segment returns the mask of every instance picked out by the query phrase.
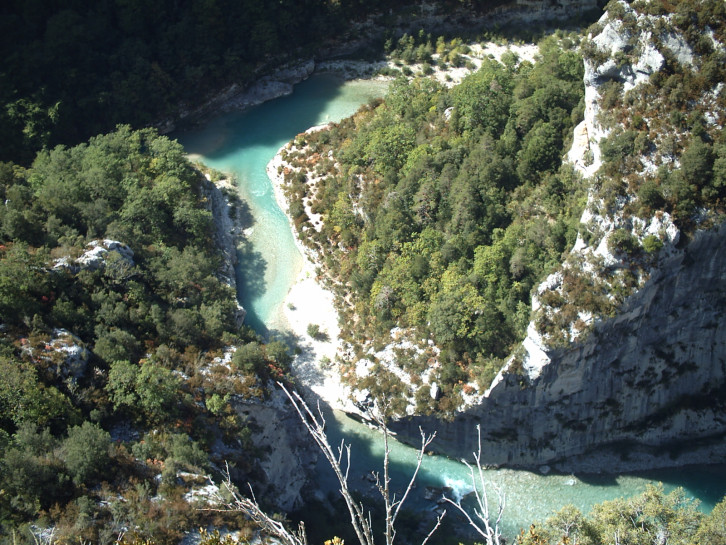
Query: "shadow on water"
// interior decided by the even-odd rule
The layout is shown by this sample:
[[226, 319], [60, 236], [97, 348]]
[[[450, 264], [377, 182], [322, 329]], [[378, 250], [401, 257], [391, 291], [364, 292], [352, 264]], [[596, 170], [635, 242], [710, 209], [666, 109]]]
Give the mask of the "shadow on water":
[[340, 106], [329, 110], [331, 103], [350, 104], [350, 114], [361, 104], [348, 97], [343, 79], [329, 75], [316, 75], [294, 86], [293, 94], [270, 101], [244, 111], [224, 114], [209, 120], [202, 126], [172, 135], [180, 141], [188, 153], [200, 155], [205, 163], [214, 168], [235, 174], [239, 182], [240, 196], [247, 205], [244, 211], [244, 230], [249, 229], [254, 249], [245, 246], [240, 252], [238, 270], [238, 298], [247, 311], [246, 323], [266, 338], [270, 333], [264, 324], [270, 320], [271, 312], [285, 297], [287, 276], [292, 269], [287, 257], [290, 252], [296, 252], [287, 221], [277, 206], [265, 171], [267, 164], [282, 144], [314, 125], [336, 119]]
[[[606, 487], [607, 486], [618, 486], [617, 477], [616, 475], [606, 474], [584, 473], [574, 473], [575, 477], [582, 482], [594, 486]], [[556, 472], [550, 473], [553, 475], [561, 474]]]
[[667, 487], [684, 487], [688, 491], [697, 491], [697, 495], [700, 502], [700, 508], [706, 512], [710, 512], [724, 497], [726, 485], [726, 463], [704, 466], [685, 466], [675, 470], [671, 469], [653, 470], [638, 473], [638, 476], [657, 482], [661, 482]]
[[[210, 150], [195, 149], [197, 146], [194, 138], [187, 139], [184, 133], [177, 135], [190, 153], [202, 153], [210, 161], [218, 161], [245, 148], [253, 148], [278, 145], [280, 141], [284, 142], [320, 122], [320, 116], [328, 104], [341, 94], [341, 89], [344, 83], [343, 79], [330, 75], [317, 75], [294, 86], [293, 94], [270, 101], [236, 114], [224, 114], [225, 121], [224, 125], [228, 135], [222, 145]], [[210, 120], [210, 127], [217, 128], [214, 120]]]
[[[326, 423], [326, 434], [329, 442], [335, 449], [344, 440], [351, 445], [351, 484], [353, 489], [363, 494], [371, 494], [379, 498], [374, 482], [370, 479], [373, 473], [383, 474], [383, 433], [370, 427], [365, 428], [364, 434], [342, 425], [340, 416], [337, 417], [327, 405], [321, 405]], [[391, 479], [391, 488], [400, 498], [413, 473], [415, 465], [415, 454], [405, 461], [392, 453], [389, 463], [389, 471]], [[319, 464], [318, 471], [329, 474], [325, 482], [334, 486], [337, 491], [335, 476], [326, 461], [322, 460]], [[421, 489], [427, 486], [435, 486], [439, 483], [427, 478], [425, 472], [421, 471], [418, 475], [416, 489]], [[417, 498], [413, 497], [411, 501], [413, 506], [417, 504]]]
[[264, 336], [266, 335], [267, 329], [262, 320], [255, 311], [253, 306], [245, 303], [264, 293], [265, 289], [265, 272], [267, 268], [267, 262], [261, 253], [255, 250], [250, 242], [245, 241], [237, 250], [238, 265], [235, 270], [237, 283], [238, 297], [246, 311], [245, 323]]
[[299, 336], [292, 332], [278, 329], [274, 329], [270, 330], [267, 330], [266, 335], [267, 340], [272, 341], [280, 341], [287, 345], [288, 348], [292, 350], [298, 345], [301, 340]]
[[238, 224], [241, 229], [245, 230], [250, 228], [255, 225], [255, 219], [251, 209], [248, 203], [244, 200], [240, 199], [235, 209], [236, 211], [236, 219]]

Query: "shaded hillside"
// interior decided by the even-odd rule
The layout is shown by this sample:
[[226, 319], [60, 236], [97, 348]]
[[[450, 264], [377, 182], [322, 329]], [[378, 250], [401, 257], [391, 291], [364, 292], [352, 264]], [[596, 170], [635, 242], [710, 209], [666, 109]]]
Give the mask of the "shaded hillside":
[[[361, 19], [377, 11], [403, 7], [383, 0], [361, 2], [357, 0], [328, 1], [320, 0], [270, 2], [217, 0], [209, 1], [188, 0], [151, 2], [118, 0], [61, 2], [12, 0], [0, 6], [0, 55], [3, 59], [0, 80], [0, 159], [28, 164], [41, 147], [59, 144], [74, 145], [93, 135], [111, 130], [117, 123], [127, 123], [137, 128], [179, 114], [182, 110], [199, 104], [206, 95], [232, 83], [246, 85], [260, 77], [262, 70], [311, 52], [348, 30], [352, 20]], [[469, 2], [472, 8], [486, 9], [502, 2], [494, 1]]]

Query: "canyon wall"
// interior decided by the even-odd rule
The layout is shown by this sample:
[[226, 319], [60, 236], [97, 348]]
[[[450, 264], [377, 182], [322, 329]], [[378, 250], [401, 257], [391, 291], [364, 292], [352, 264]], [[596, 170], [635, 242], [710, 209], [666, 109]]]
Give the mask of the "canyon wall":
[[401, 420], [390, 426], [403, 437], [416, 438], [419, 425], [438, 432], [435, 448], [454, 458], [468, 457], [476, 448], [476, 425], [481, 426], [484, 463], [529, 467], [560, 462], [562, 470], [632, 469], [690, 463], [723, 461], [726, 429], [726, 323], [722, 317], [726, 304], [726, 227], [699, 234], [685, 249], [678, 251], [653, 275], [644, 288], [630, 298], [617, 317], [598, 324], [587, 340], [570, 349], [550, 352], [550, 361], [530, 386], [512, 373], [497, 384], [481, 404], [460, 414], [450, 423], [424, 417]]
[[[702, 223], [688, 241], [665, 211], [655, 211], [652, 218], [633, 218], [627, 207], [639, 197], [626, 193], [607, 208], [598, 192], [597, 172], [601, 164], [600, 141], [613, 129], [602, 125], [600, 98], [609, 82], [618, 82], [624, 93], [650, 81], [653, 74], [665, 68], [667, 58], [689, 69], [694, 66], [694, 56], [684, 38], [665, 26], [669, 19], [637, 13], [620, 1], [621, 19], [604, 14], [589, 39], [596, 52], [585, 60], [585, 119], [577, 128], [568, 160], [592, 184], [581, 225], [598, 233], [587, 241], [579, 237], [564, 267], [579, 267], [581, 274], [596, 275], [630, 271], [637, 279], [637, 289], [622, 305], [614, 318], [596, 317], [581, 311], [580, 321], [589, 325], [584, 336], [572, 327], [565, 331], [566, 348], [552, 348], [531, 323], [519, 356], [520, 370], [515, 372], [512, 357], [478, 405], [457, 414], [451, 423], [424, 417], [400, 420], [391, 426], [404, 439], [418, 437], [418, 426], [438, 431], [436, 449], [454, 458], [468, 457], [476, 448], [476, 426], [481, 426], [484, 463], [531, 467], [551, 463], [566, 471], [620, 470], [723, 461], [726, 450], [726, 328], [723, 318], [726, 307], [726, 227], [713, 218]], [[626, 229], [638, 240], [649, 234], [657, 236], [663, 246], [654, 265], [639, 268], [636, 259], [611, 254], [607, 240], [617, 229]], [[533, 299], [533, 311], [555, 313], [559, 310], [540, 306], [543, 292], [561, 290], [563, 274], [554, 273], [537, 289]], [[671, 170], [678, 168], [678, 158], [652, 153], [642, 159], [641, 179], [661, 165]], [[708, 95], [693, 104], [705, 111], [715, 131], [718, 116]], [[654, 143], [664, 135], [655, 134]]]

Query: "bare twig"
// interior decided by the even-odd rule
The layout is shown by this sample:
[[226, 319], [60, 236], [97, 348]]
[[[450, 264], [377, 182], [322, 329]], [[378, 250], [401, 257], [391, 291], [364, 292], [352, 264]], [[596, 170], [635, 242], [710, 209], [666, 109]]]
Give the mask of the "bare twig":
[[479, 522], [475, 522], [471, 515], [461, 506], [461, 500], [456, 501], [444, 496], [445, 501], [453, 505], [466, 518], [469, 523], [485, 540], [485, 545], [501, 545], [501, 531], [499, 526], [506, 503], [504, 493], [500, 487], [491, 484], [497, 496], [497, 512], [496, 521], [492, 524], [487, 493], [487, 485], [485, 481], [481, 460], [481, 435], [480, 426], [477, 426], [478, 440], [478, 451], [473, 453], [476, 467], [472, 467], [468, 462], [464, 462], [469, 471], [477, 506], [474, 513]]
[[[333, 469], [340, 484], [340, 491], [344, 498], [351, 516], [351, 521], [361, 545], [374, 545], [371, 516], [370, 512], [364, 512], [362, 504], [354, 501], [347, 483], [350, 466], [350, 446], [343, 441], [338, 449], [338, 457], [335, 456], [327, 440], [324, 430], [325, 421], [319, 407], [317, 417], [312, 413], [300, 395], [295, 392], [289, 392], [283, 384], [278, 383], [291, 401], [306, 427], [311, 434]], [[383, 499], [385, 512], [385, 537], [386, 545], [393, 545], [396, 535], [395, 524], [401, 509], [413, 487], [421, 466], [426, 449], [433, 440], [436, 434], [426, 435], [420, 428], [421, 444], [418, 454], [416, 467], [400, 499], [391, 494], [389, 469], [390, 461], [390, 433], [386, 424], [385, 411], [374, 411], [369, 415], [382, 431], [384, 444], [383, 477], [382, 482], [378, 473], [374, 473], [376, 486]], [[438, 518], [435, 526], [422, 543], [424, 545], [439, 526], [445, 513]], [[344, 449], [347, 455], [345, 470], [341, 468], [342, 453]]]
[[[278, 384], [289, 398], [304, 425], [309, 432], [331, 466], [340, 484], [340, 492], [344, 499], [350, 514], [352, 525], [361, 545], [374, 545], [370, 516], [366, 516], [362, 504], [355, 501], [348, 486], [348, 476], [350, 468], [350, 445], [345, 445], [343, 440], [338, 448], [338, 455], [336, 456], [328, 441], [324, 431], [325, 421], [322, 412], [318, 406], [318, 416], [314, 415], [300, 395], [296, 392], [290, 392], [283, 384], [278, 382]], [[342, 454], [346, 451], [346, 461], [345, 470], [341, 466]]]
[[236, 490], [231, 481], [228, 465], [227, 465], [223, 485], [232, 497], [232, 501], [226, 503], [227, 510], [241, 511], [248, 516], [264, 531], [275, 536], [285, 545], [307, 545], [307, 538], [303, 523], [301, 522], [297, 531], [291, 531], [286, 528], [283, 523], [272, 518], [261, 509], [255, 497], [251, 486], [249, 487], [250, 491], [250, 498], [243, 497]]
[[374, 421], [383, 430], [384, 444], [384, 481], [382, 485], [378, 480], [378, 476], [376, 474], [376, 485], [383, 498], [386, 516], [386, 545], [392, 545], [396, 534], [395, 527], [395, 523], [401, 508], [405, 502], [414, 484], [420, 469], [426, 449], [436, 436], [436, 432], [428, 436], [424, 433], [423, 429], [419, 428], [421, 436], [421, 445], [418, 452], [416, 467], [401, 498], [396, 501], [395, 494], [392, 498], [390, 494], [389, 458], [390, 454], [389, 443], [389, 431], [384, 417], [378, 416], [373, 416]]
[[439, 527], [441, 523], [447, 512], [445, 509], [437, 518], [435, 525], [426, 537], [422, 542], [421, 545], [426, 545], [426, 544], [430, 538], [436, 531]]
[[[340, 490], [349, 512], [351, 523], [361, 545], [374, 545], [372, 517], [370, 511], [364, 510], [362, 503], [355, 500], [348, 484], [348, 478], [351, 466], [351, 447], [343, 440], [336, 449], [332, 448], [325, 433], [325, 419], [319, 406], [315, 415], [299, 394], [288, 390], [284, 384], [277, 383], [290, 400], [301, 421], [329, 463], [339, 482]], [[385, 535], [386, 545], [393, 545], [396, 534], [395, 525], [397, 518], [415, 483], [427, 448], [433, 440], [436, 434], [427, 435], [420, 429], [421, 445], [418, 453], [416, 467], [401, 497], [391, 494], [389, 469], [390, 459], [389, 432], [383, 412], [378, 411], [370, 416], [383, 432], [384, 447], [383, 480], [374, 472], [376, 485], [383, 499], [385, 510]], [[283, 545], [307, 545], [305, 530], [302, 523], [297, 531], [289, 531], [283, 523], [268, 516], [260, 507], [251, 488], [249, 498], [243, 497], [234, 488], [227, 468], [224, 485], [233, 499], [225, 504], [228, 509], [244, 512], [265, 531], [279, 538]], [[443, 511], [438, 517], [433, 527], [420, 545], [425, 545], [440, 526], [447, 511]]]

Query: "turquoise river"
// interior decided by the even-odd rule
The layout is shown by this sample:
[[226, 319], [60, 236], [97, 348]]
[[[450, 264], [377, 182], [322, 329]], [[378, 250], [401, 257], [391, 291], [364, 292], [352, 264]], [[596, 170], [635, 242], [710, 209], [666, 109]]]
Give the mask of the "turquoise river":
[[[240, 252], [239, 279], [239, 298], [248, 312], [247, 323], [264, 336], [284, 329], [281, 305], [302, 266], [302, 258], [295, 245], [288, 221], [275, 202], [271, 184], [266, 174], [266, 166], [281, 146], [299, 133], [314, 125], [339, 120], [354, 113], [360, 105], [385, 93], [386, 84], [374, 81], [342, 81], [330, 75], [316, 75], [295, 87], [293, 94], [241, 112], [224, 114], [191, 131], [175, 135], [193, 156], [198, 156], [209, 166], [233, 174], [238, 179], [240, 195], [249, 205], [248, 243]], [[586, 512], [592, 504], [623, 496], [628, 497], [643, 491], [648, 483], [662, 482], [667, 491], [681, 485], [689, 495], [699, 498], [704, 509], [709, 511], [726, 492], [726, 468], [699, 466], [622, 475], [541, 475], [535, 472], [501, 469], [486, 471], [487, 479], [506, 490], [506, 507], [503, 520], [505, 535], [511, 536], [535, 520], [542, 520], [570, 502]], [[375, 431], [340, 414], [334, 414], [328, 420], [329, 437], [334, 445], [344, 438], [353, 444], [353, 482], [364, 492], [373, 486], [363, 477], [372, 470], [380, 471], [383, 452], [380, 436]], [[426, 456], [411, 505], [416, 510], [434, 510], [437, 503], [423, 499], [425, 488], [451, 487], [451, 494], [464, 494], [470, 490], [468, 471], [462, 463], [437, 456]], [[392, 449], [394, 484], [400, 487], [415, 462], [416, 451], [395, 442]], [[338, 490], [327, 467], [319, 467], [318, 482], [323, 493]]]

